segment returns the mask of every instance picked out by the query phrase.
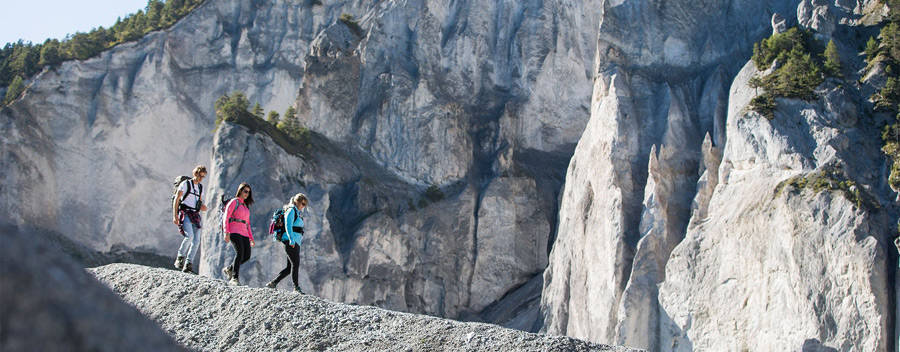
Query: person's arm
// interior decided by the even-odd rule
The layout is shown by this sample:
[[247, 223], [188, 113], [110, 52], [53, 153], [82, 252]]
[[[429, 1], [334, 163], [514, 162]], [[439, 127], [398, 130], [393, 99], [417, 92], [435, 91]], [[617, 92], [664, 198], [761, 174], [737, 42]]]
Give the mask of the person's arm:
[[294, 239], [296, 234], [293, 232], [293, 225], [292, 216], [295, 212], [295, 207], [290, 207], [288, 211], [284, 213], [284, 217], [285, 231], [288, 235], [289, 245], [293, 246], [295, 243]]
[[251, 247], [255, 246], [255, 244], [250, 223], [250, 213], [249, 208], [246, 209], [248, 210], [247, 221], [246, 226], [250, 241]]
[[177, 225], [181, 225], [180, 224], [178, 217], [178, 208], [183, 192], [179, 190], [173, 200], [173, 223]]
[[179, 184], [177, 193], [173, 200], [173, 221], [176, 225], [180, 225], [180, 222], [178, 218], [178, 209], [185, 193], [187, 190], [187, 186], [186, 181], [183, 181]]

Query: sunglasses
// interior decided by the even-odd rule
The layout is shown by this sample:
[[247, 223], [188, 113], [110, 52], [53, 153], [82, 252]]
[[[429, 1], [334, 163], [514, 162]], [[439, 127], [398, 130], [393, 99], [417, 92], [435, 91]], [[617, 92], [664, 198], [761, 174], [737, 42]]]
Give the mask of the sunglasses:
[[244, 189], [240, 192], [247, 193], [249, 194], [251, 191], [252, 190], [246, 188]]

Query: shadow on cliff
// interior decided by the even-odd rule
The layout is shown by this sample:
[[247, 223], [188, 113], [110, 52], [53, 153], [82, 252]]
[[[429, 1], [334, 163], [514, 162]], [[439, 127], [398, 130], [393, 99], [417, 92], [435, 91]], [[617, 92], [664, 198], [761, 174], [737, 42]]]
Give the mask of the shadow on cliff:
[[26, 234], [26, 237], [42, 242], [49, 247], [68, 256], [83, 267], [95, 267], [115, 263], [128, 263], [154, 267], [169, 268], [172, 262], [172, 258], [156, 254], [151, 250], [135, 250], [121, 244], [113, 245], [110, 251], [96, 251], [57, 232], [32, 226], [19, 227], [9, 224], [1, 224], [0, 229], [3, 233], [17, 233]]

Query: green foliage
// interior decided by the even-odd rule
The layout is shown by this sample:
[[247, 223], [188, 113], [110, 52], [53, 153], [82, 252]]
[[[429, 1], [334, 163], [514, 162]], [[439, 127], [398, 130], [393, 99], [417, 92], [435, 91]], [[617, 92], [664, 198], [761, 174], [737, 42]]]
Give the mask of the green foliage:
[[277, 126], [279, 122], [279, 113], [273, 110], [274, 111], [270, 111], [267, 117], [267, 122], [271, 123], [273, 125]]
[[791, 193], [798, 193], [805, 189], [811, 189], [814, 193], [829, 192], [838, 192], [848, 200], [854, 203], [857, 208], [863, 208], [876, 209], [880, 207], [869, 195], [862, 193], [860, 189], [854, 181], [848, 179], [844, 172], [839, 167], [831, 166], [827, 166], [818, 171], [792, 177], [778, 184], [775, 189], [775, 195], [778, 196], [786, 190], [790, 190]]
[[3, 105], [7, 105], [14, 100], [19, 97], [19, 96], [24, 90], [24, 84], [21, 76], [16, 76], [12, 82], [9, 86], [4, 99], [3, 100]]
[[244, 114], [249, 114], [248, 110], [249, 102], [244, 93], [239, 91], [235, 91], [230, 95], [224, 95], [217, 99], [215, 103], [216, 118], [215, 125], [217, 129], [222, 121], [234, 121], [240, 118]]
[[42, 44], [19, 41], [15, 43], [7, 43], [0, 51], [0, 86], [9, 86], [15, 77], [20, 76], [24, 79], [30, 78], [44, 68], [56, 65], [64, 61], [76, 59], [82, 60], [95, 56], [104, 50], [121, 43], [136, 40], [149, 32], [167, 28], [199, 6], [204, 0], [149, 0], [146, 9], [118, 20], [110, 29], [99, 27], [87, 33], [80, 32], [68, 36], [63, 40], [49, 39]]
[[776, 107], [776, 103], [773, 96], [768, 93], [764, 93], [753, 98], [750, 103], [750, 109], [762, 115], [770, 120], [774, 118], [774, 111]]
[[870, 37], [866, 44], [865, 50], [866, 56], [866, 62], [872, 62], [878, 54], [878, 42], [875, 37]]
[[[888, 181], [891, 186], [896, 190], [900, 190], [900, 122], [895, 122], [894, 124], [886, 125], [883, 130], [882, 135], [883, 144], [882, 151], [891, 159], [892, 165]], [[900, 120], [900, 114], [898, 114], [898, 120]]]
[[880, 61], [885, 64], [886, 84], [871, 97], [875, 104], [876, 109], [892, 111], [900, 111], [900, 72], [895, 72], [895, 66], [900, 66], [900, 0], [896, 0], [891, 4], [896, 6], [890, 8], [890, 22], [882, 28], [877, 40], [871, 45], [872, 51], [867, 43], [867, 59], [870, 67], [875, 61]]
[[[823, 71], [835, 76], [840, 75], [841, 65], [837, 48], [833, 42], [829, 42], [823, 53], [813, 53], [818, 47], [809, 32], [794, 27], [785, 32], [771, 36], [754, 45], [754, 53], [752, 58], [757, 68], [761, 70], [768, 69], [777, 60], [780, 64], [772, 73], [764, 77], [752, 77], [748, 83], [751, 87], [764, 89], [763, 93], [755, 97], [750, 103], [751, 109], [770, 119], [774, 118], [774, 111], [776, 107], [775, 97], [797, 98], [807, 100], [816, 100], [815, 88], [824, 81]], [[812, 58], [822, 57], [825, 61], [825, 69], [821, 68], [821, 64]]]
[[60, 52], [60, 45], [59, 41], [54, 39], [52, 40], [48, 39], [42, 46], [40, 53], [40, 58], [38, 64], [41, 67], [52, 66], [62, 62], [63, 58]]
[[758, 70], [764, 70], [769, 68], [776, 58], [780, 62], [784, 62], [790, 52], [795, 49], [800, 49], [802, 53], [808, 51], [809, 43], [811, 36], [809, 32], [794, 27], [782, 33], [772, 35], [772, 36], [754, 44], [753, 54], [752, 58]]
[[829, 40], [823, 55], [825, 60], [824, 64], [824, 68], [826, 73], [832, 76], [839, 77], [841, 76], [841, 68], [842, 68], [840, 59], [839, 54], [833, 40]]
[[762, 79], [765, 83], [767, 90], [776, 96], [809, 100], [817, 99], [813, 89], [823, 82], [822, 75], [818, 65], [813, 61], [810, 54], [802, 52], [800, 48], [794, 48], [788, 55], [786, 61], [783, 66], [770, 75]]
[[892, 21], [882, 28], [879, 35], [880, 41], [879, 52], [888, 55], [895, 63], [900, 57], [900, 22]]
[[363, 31], [359, 24], [354, 17], [354, 16], [346, 13], [342, 13], [339, 19], [342, 22], [358, 36], [362, 36]]
[[277, 123], [277, 128], [292, 138], [302, 143], [308, 142], [310, 132], [307, 128], [303, 127], [296, 114], [296, 110], [292, 105], [286, 110], [282, 119]]
[[264, 118], [264, 110], [258, 102], [254, 105], [252, 112], [253, 115], [261, 119]]
[[873, 99], [877, 109], [890, 110], [897, 111], [900, 104], [900, 78], [896, 77], [888, 77], [885, 86], [874, 95]]

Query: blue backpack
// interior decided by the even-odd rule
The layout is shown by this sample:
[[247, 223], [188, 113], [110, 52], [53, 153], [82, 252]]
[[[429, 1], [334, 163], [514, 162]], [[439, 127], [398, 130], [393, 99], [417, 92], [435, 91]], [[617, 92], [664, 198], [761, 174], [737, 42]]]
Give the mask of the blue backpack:
[[282, 236], [285, 232], [284, 215], [284, 209], [280, 207], [272, 212], [272, 217], [270, 221], [269, 230], [268, 232], [272, 237], [274, 241], [278, 242], [282, 240]]

